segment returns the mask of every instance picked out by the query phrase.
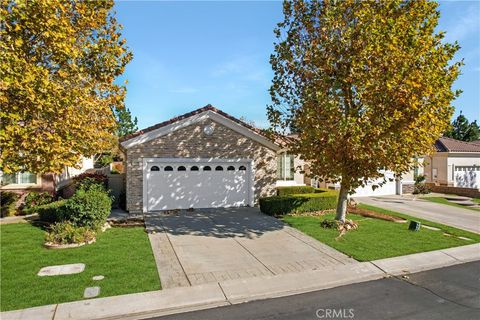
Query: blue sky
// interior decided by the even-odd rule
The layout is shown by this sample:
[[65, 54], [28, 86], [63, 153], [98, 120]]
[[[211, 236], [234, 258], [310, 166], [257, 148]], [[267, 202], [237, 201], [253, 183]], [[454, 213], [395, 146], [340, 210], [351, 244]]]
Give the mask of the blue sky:
[[[164, 1], [121, 1], [116, 3], [117, 18], [124, 27], [123, 33], [134, 55], [132, 62], [127, 66], [124, 78], [128, 79], [126, 104], [139, 121], [139, 128], [143, 128], [193, 110], [209, 103], [236, 117], [244, 117], [255, 122], [257, 126], [264, 127], [268, 125], [264, 109], [270, 101], [268, 90], [273, 73], [269, 63], [269, 57], [273, 50], [274, 37], [273, 30], [277, 22], [282, 20], [282, 6], [280, 1], [247, 1], [243, 2], [223, 1], [168, 2]], [[480, 120], [480, 18], [480, 1], [442, 1], [440, 6], [441, 16], [439, 29], [447, 32], [446, 41], [458, 40], [462, 48], [457, 55], [457, 59], [464, 59], [465, 65], [455, 87], [464, 91], [454, 103], [457, 115], [460, 110], [471, 120]]]

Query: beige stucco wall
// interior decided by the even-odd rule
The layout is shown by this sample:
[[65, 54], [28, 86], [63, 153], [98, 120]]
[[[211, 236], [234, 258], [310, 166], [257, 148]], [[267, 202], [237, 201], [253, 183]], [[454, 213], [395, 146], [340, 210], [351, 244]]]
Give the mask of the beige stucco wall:
[[[425, 157], [425, 167], [424, 171], [427, 178], [425, 182], [433, 183], [437, 183], [443, 185], [453, 185], [453, 179], [454, 175], [453, 172], [455, 167], [464, 166], [480, 166], [480, 153], [448, 153], [444, 152], [442, 153], [436, 153], [432, 156], [428, 157], [429, 156]], [[433, 169], [437, 168], [437, 179], [433, 179]]]
[[[210, 119], [206, 119], [202, 121], [139, 145], [133, 146], [126, 151], [126, 180], [127, 210], [131, 212], [141, 212], [143, 208], [143, 158], [210, 158], [229, 159], [240, 158], [253, 160], [255, 199], [255, 203], [261, 197], [275, 194], [276, 170], [276, 152], [255, 141], [248, 138]], [[214, 133], [210, 136], [203, 134], [203, 128], [207, 125], [213, 125]]]

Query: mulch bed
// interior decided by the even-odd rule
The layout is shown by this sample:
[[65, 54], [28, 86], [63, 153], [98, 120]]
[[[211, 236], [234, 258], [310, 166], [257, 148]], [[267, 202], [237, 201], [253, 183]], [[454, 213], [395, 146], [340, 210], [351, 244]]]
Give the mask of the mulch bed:
[[348, 213], [351, 213], [360, 215], [364, 217], [367, 217], [379, 219], [394, 222], [398, 222], [402, 223], [407, 221], [406, 220], [401, 218], [376, 212], [359, 208], [357, 207], [349, 207], [348, 209]]

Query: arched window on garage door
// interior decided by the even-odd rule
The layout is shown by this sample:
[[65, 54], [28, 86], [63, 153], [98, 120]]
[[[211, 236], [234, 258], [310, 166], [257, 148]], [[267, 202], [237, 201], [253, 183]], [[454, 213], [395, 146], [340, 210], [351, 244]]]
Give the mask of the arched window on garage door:
[[242, 166], [239, 167], [239, 170], [244, 171], [246, 170], [246, 167], [242, 165]]
[[211, 167], [209, 166], [204, 166], [203, 169], [203, 171], [211, 171]]
[[152, 166], [150, 170], [151, 171], [160, 171], [160, 168], [157, 166]]
[[235, 169], [235, 167], [233, 166], [228, 166], [227, 169], [227, 171], [234, 171]]
[[164, 171], [173, 171], [173, 167], [171, 166], [166, 166], [164, 169]]
[[215, 169], [215, 171], [223, 171], [223, 167], [221, 166], [216, 166]]
[[193, 166], [189, 169], [192, 171], [199, 171], [199, 167], [197, 166]]
[[177, 170], [178, 171], [186, 171], [186, 167], [184, 166], [179, 166]]

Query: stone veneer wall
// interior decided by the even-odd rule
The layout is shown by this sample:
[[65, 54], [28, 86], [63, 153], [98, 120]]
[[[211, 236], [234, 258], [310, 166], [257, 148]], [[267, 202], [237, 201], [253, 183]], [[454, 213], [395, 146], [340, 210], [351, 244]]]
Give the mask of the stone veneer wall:
[[453, 194], [461, 196], [480, 198], [480, 190], [478, 189], [469, 188], [465, 188], [449, 186], [439, 186], [431, 183], [427, 183], [428, 186], [432, 192], [442, 193], [449, 194]]
[[412, 194], [414, 190], [414, 183], [410, 183], [406, 184], [402, 183], [402, 194]]
[[[276, 152], [210, 119], [207, 119], [158, 138], [130, 148], [126, 152], [126, 180], [127, 210], [132, 213], [143, 211], [143, 158], [209, 158], [232, 159], [237, 158], [252, 159], [254, 163], [255, 180], [254, 187], [255, 191], [254, 196], [257, 204], [259, 197], [269, 196], [275, 194], [276, 170]], [[214, 133], [210, 136], [203, 134], [203, 128], [207, 125], [213, 125]]]

